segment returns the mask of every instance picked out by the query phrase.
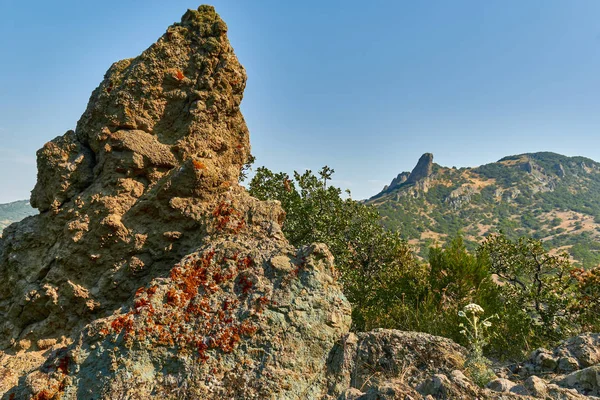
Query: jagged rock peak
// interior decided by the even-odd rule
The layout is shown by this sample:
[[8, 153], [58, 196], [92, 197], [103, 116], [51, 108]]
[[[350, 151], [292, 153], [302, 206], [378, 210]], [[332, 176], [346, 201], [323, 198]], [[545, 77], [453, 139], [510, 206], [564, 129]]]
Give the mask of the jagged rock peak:
[[[188, 10], [179, 23], [170, 26], [161, 38], [136, 58], [118, 61], [111, 66], [100, 85], [93, 91], [86, 110], [77, 124], [77, 129], [46, 144], [38, 153], [38, 181], [31, 197], [32, 205], [42, 211], [58, 207], [76, 196], [95, 181], [102, 179], [105, 171], [143, 176], [153, 183], [167, 170], [186, 162], [199, 161], [212, 176], [201, 184], [206, 188], [217, 186], [226, 181], [236, 182], [240, 167], [247, 159], [249, 152], [249, 137], [247, 128], [239, 109], [247, 77], [244, 69], [239, 63], [227, 38], [227, 26], [211, 6], [202, 6], [195, 10]], [[136, 152], [136, 157], [115, 163], [113, 153]], [[118, 186], [117, 180], [113, 179], [108, 186]]]
[[410, 173], [405, 171], [398, 174], [391, 182], [389, 186], [387, 185], [384, 187], [382, 191], [391, 191], [395, 189], [401, 185], [406, 182], [410, 174]]
[[[202, 6], [196, 10], [190, 10], [161, 37], [138, 57], [114, 63], [93, 93], [76, 129], [45, 144], [37, 153], [38, 177], [30, 203], [41, 211], [40, 215], [4, 232], [5, 239], [0, 245], [0, 273], [4, 278], [0, 285], [0, 347], [6, 339], [22, 336], [41, 337], [51, 334], [60, 336], [106, 311], [118, 308], [124, 299], [154, 275], [162, 273], [195, 247], [206, 232], [205, 216], [211, 201], [237, 183], [240, 170], [250, 151], [248, 130], [239, 108], [247, 75], [236, 57], [226, 35], [227, 27], [211, 6]], [[72, 322], [64, 309], [74, 313]]]
[[417, 164], [410, 174], [410, 175], [406, 181], [406, 183], [415, 183], [431, 175], [432, 171], [433, 163], [433, 154], [429, 153], [424, 153], [420, 158]]

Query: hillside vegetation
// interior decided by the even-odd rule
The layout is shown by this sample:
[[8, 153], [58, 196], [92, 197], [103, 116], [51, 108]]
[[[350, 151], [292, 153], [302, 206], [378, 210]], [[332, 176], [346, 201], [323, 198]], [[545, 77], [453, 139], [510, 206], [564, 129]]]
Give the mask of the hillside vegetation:
[[2, 230], [12, 223], [19, 221], [23, 219], [28, 216], [36, 214], [38, 212], [33, 208], [32, 208], [28, 200], [23, 200], [4, 204], [0, 204], [0, 236], [2, 231]]
[[[442, 244], [461, 232], [468, 248], [472, 249], [491, 233], [503, 232], [510, 239], [526, 236], [541, 240], [547, 248], [557, 252], [566, 251], [573, 260], [587, 267], [600, 263], [600, 244], [597, 240], [600, 233], [600, 164], [584, 157], [569, 157], [547, 152], [542, 152], [505, 157], [497, 162], [474, 168], [448, 168], [432, 163], [433, 156], [428, 155], [429, 166], [420, 162], [412, 173], [404, 172], [400, 174], [378, 194], [366, 201], [378, 209], [387, 228], [398, 231], [402, 237], [419, 249], [426, 249], [435, 243]], [[410, 179], [415, 173], [419, 179]]]
[[[352, 305], [352, 323], [354, 331], [366, 331], [376, 328], [389, 328], [423, 332], [446, 337], [465, 345], [469, 345], [462, 326], [460, 310], [471, 302], [484, 307], [488, 318], [493, 318], [494, 334], [481, 347], [501, 358], [519, 357], [537, 347], [551, 347], [560, 340], [581, 332], [594, 331], [600, 327], [599, 289], [600, 285], [600, 268], [585, 270], [574, 266], [566, 256], [553, 254], [545, 249], [541, 241], [525, 237], [513, 240], [503, 235], [490, 235], [478, 245], [475, 251], [468, 251], [460, 235], [441, 247], [425, 249], [425, 260], [415, 257], [414, 248], [401, 238], [398, 231], [385, 229], [380, 223], [381, 219], [374, 207], [343, 197], [341, 189], [328, 184], [334, 171], [325, 166], [316, 176], [310, 170], [303, 173], [295, 172], [293, 177], [260, 166], [249, 185], [250, 194], [262, 200], [278, 200], [286, 213], [282, 231], [294, 246], [301, 246], [315, 242], [324, 242], [333, 254], [344, 293]], [[409, 180], [425, 176], [432, 171], [431, 155], [424, 155]]]

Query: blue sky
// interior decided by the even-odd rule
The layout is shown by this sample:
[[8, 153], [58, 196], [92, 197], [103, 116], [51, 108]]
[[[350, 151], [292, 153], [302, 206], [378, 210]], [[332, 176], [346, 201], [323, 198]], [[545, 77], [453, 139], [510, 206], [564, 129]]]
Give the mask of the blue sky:
[[[249, 77], [242, 109], [251, 132], [251, 141], [258, 164], [285, 171], [334, 167], [336, 184], [351, 189], [354, 199], [374, 195], [399, 172], [413, 168], [422, 152], [433, 152], [437, 163], [448, 166], [477, 166], [514, 153], [552, 151], [568, 155], [582, 155], [600, 161], [600, 0], [408, 1], [229, 1], [212, 2], [228, 25], [230, 39]], [[0, 203], [28, 197], [35, 182], [35, 151], [47, 141], [74, 127], [92, 92], [113, 61], [136, 56], [151, 44], [189, 8], [197, 8], [198, 2], [179, 0], [162, 1], [106, 0], [101, 2], [0, 0]]]

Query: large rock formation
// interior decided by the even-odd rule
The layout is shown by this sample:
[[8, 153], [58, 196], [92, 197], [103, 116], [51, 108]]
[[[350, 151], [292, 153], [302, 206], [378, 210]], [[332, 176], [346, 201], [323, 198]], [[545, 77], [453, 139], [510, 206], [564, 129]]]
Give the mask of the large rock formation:
[[10, 399], [63, 399], [178, 398], [313, 398], [326, 390], [323, 366], [334, 341], [349, 329], [349, 306], [334, 278], [333, 259], [325, 247], [317, 245], [297, 250], [290, 247], [279, 229], [285, 215], [278, 204], [254, 200], [237, 184], [240, 169], [250, 155], [248, 131], [239, 108], [247, 77], [226, 37], [227, 27], [211, 7], [190, 10], [139, 57], [114, 63], [93, 95], [76, 129], [47, 143], [38, 153], [38, 179], [30, 201], [41, 213], [9, 227], [0, 243], [0, 349], [0, 392]]
[[433, 154], [429, 153], [424, 153], [420, 158], [417, 164], [412, 171], [406, 180], [406, 184], [413, 184], [418, 182], [425, 178], [429, 177], [432, 173], [433, 169]]
[[31, 197], [31, 203], [41, 214], [5, 231], [0, 250], [0, 316], [2, 323], [0, 344], [7, 345], [6, 340], [36, 340], [41, 337], [68, 335], [93, 319], [118, 309], [135, 290], [157, 276], [164, 276], [182, 256], [191, 252], [210, 229], [210, 215], [217, 196], [236, 184], [240, 169], [249, 155], [248, 131], [239, 108], [246, 80], [246, 73], [235, 56], [226, 35], [227, 27], [211, 8], [202, 8], [198, 11], [189, 11], [154, 44], [138, 57], [113, 64], [98, 88], [93, 92], [86, 110], [77, 124], [77, 129], [51, 141], [38, 151], [38, 180]]

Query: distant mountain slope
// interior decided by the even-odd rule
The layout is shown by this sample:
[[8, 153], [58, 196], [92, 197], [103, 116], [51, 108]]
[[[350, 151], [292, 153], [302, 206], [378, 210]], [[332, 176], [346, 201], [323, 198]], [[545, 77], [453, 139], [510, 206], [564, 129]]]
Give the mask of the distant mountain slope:
[[23, 200], [4, 204], [0, 204], [0, 236], [3, 229], [12, 223], [19, 221], [23, 219], [28, 216], [32, 215], [37, 214], [37, 210], [31, 207], [29, 200]]
[[399, 230], [404, 237], [423, 249], [436, 242], [440, 243], [461, 231], [471, 247], [489, 233], [502, 231], [510, 237], [527, 235], [543, 240], [550, 248], [568, 251], [574, 259], [587, 266], [600, 264], [600, 163], [583, 157], [569, 157], [547, 152], [542, 152], [505, 157], [497, 162], [474, 168], [446, 168], [433, 163], [433, 156], [428, 153], [422, 156], [414, 170], [400, 174], [378, 194], [366, 201], [378, 208], [387, 227]]

